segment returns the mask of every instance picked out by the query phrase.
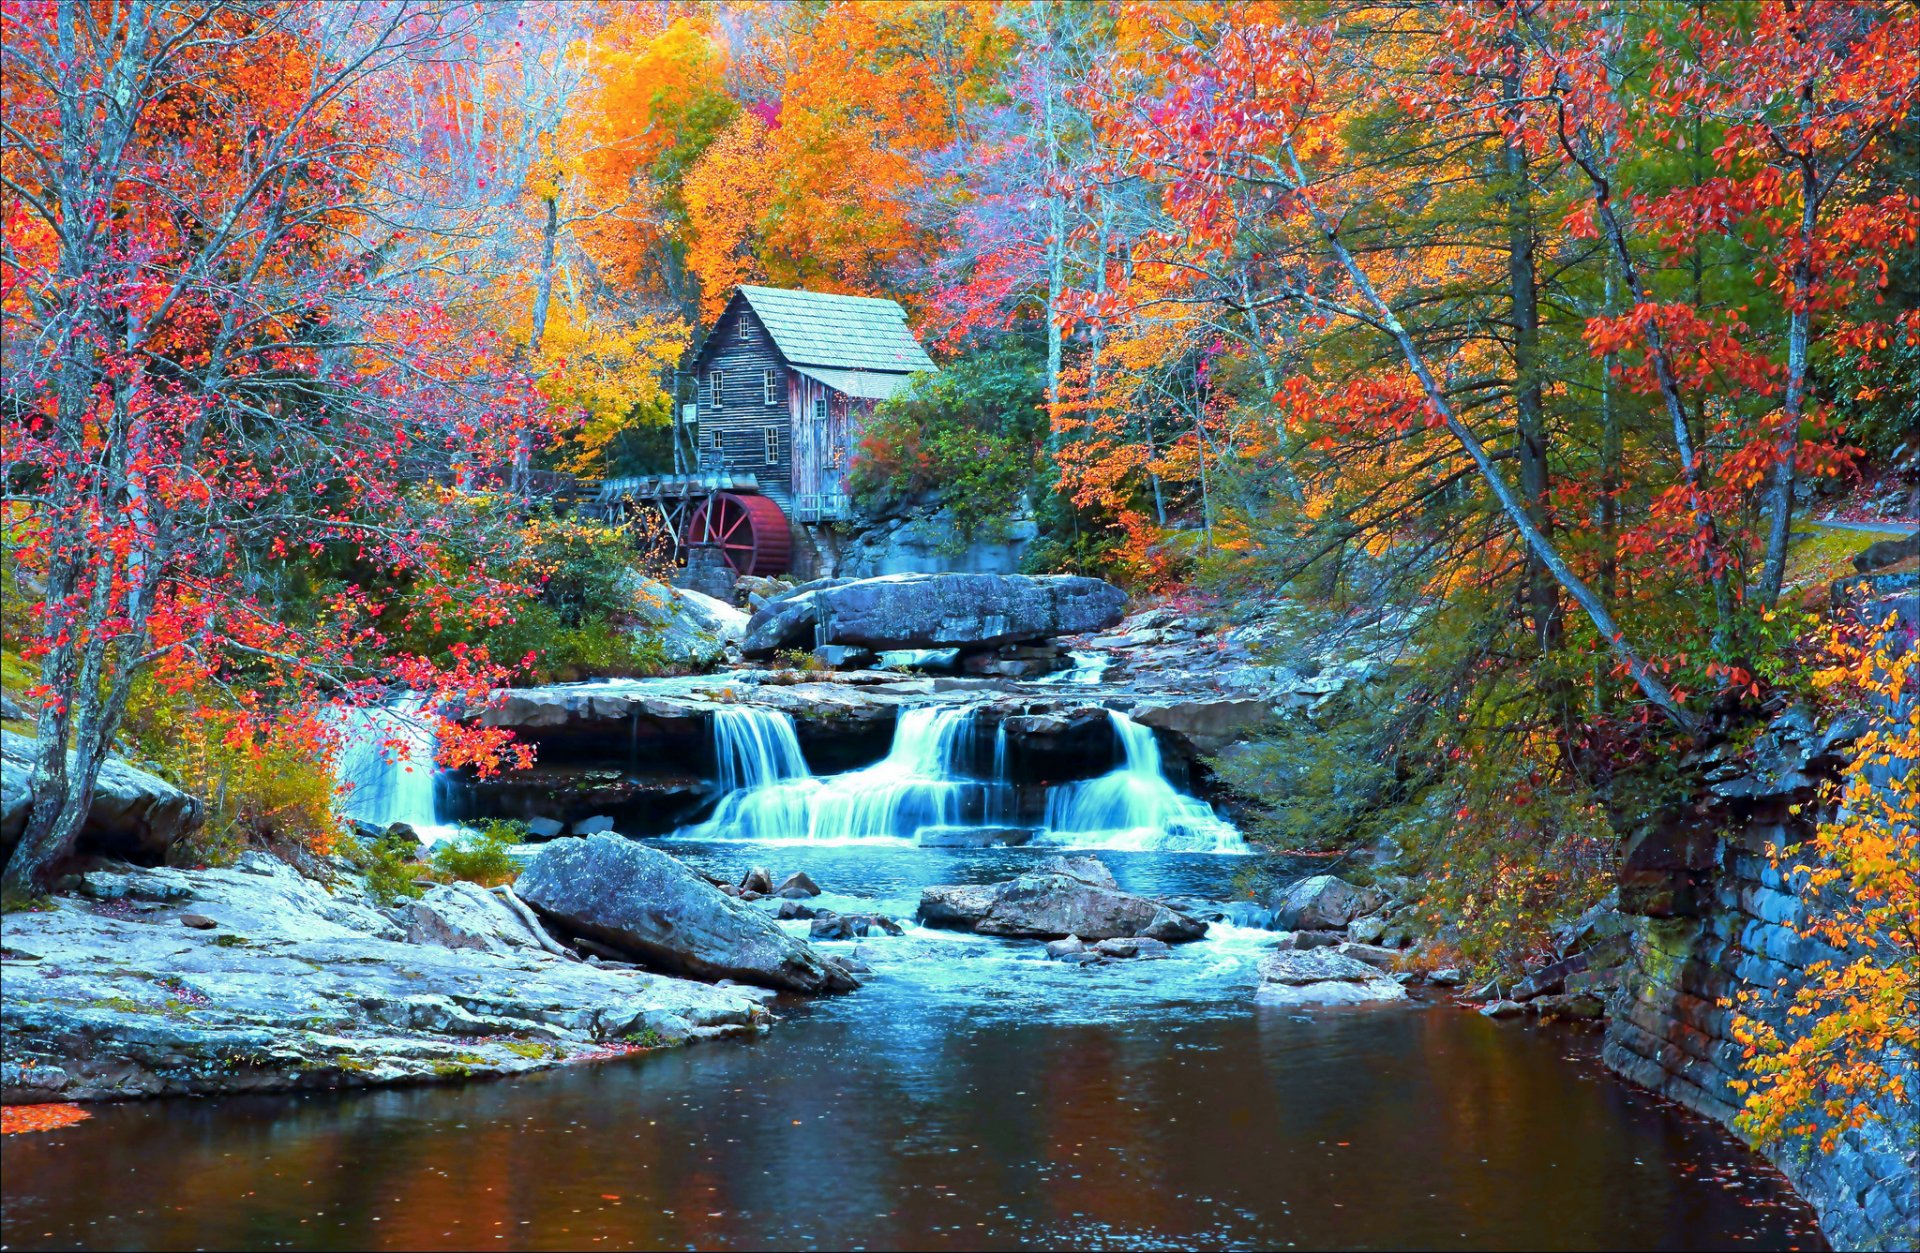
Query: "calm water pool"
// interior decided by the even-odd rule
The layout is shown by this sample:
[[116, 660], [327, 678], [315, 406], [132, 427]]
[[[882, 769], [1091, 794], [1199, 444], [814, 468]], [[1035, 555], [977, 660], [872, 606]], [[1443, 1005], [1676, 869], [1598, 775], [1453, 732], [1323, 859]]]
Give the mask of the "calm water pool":
[[[1716, 1128], [1622, 1085], [1599, 1069], [1594, 1036], [1488, 1021], [1445, 1004], [1307, 1013], [1252, 1006], [1252, 965], [1265, 934], [1230, 928], [1168, 961], [1083, 970], [1045, 962], [1039, 947], [914, 932], [857, 946], [875, 972], [859, 994], [794, 1006], [771, 1034], [506, 1082], [361, 1093], [101, 1106], [92, 1121], [53, 1135], [11, 1137], [1, 1148], [6, 1247], [578, 1248], [587, 1247], [847, 1248], [1168, 1247], [1817, 1248], [1808, 1213], [1773, 1172]], [[807, 869], [836, 900], [907, 914], [921, 883], [1005, 877], [1032, 853], [679, 844], [675, 851], [722, 871]], [[1101, 853], [1126, 885], [1162, 892], [1229, 890], [1248, 858]]]

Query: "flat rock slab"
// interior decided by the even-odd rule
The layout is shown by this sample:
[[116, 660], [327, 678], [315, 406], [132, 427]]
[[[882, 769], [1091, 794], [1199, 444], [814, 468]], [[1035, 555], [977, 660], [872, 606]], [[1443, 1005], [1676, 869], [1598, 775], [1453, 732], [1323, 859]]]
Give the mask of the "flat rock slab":
[[[137, 889], [100, 903], [61, 898], [48, 910], [7, 915], [7, 952], [0, 957], [0, 1048], [6, 1100], [66, 1100], [328, 1088], [515, 1073], [602, 1055], [633, 1042], [650, 1045], [760, 1029], [768, 1020], [759, 989], [718, 987], [646, 972], [607, 970], [522, 947], [504, 953], [405, 940], [403, 928], [348, 878], [324, 886], [257, 852], [225, 871], [155, 871], [151, 886], [137, 873], [104, 876], [112, 885]], [[186, 912], [217, 920], [215, 930], [181, 926]]]
[[1403, 986], [1374, 967], [1347, 955], [1322, 948], [1307, 950], [1275, 950], [1260, 961], [1261, 984], [1256, 991], [1257, 1002], [1274, 1005], [1330, 1005], [1401, 1001], [1409, 998]]
[[764, 912], [742, 905], [673, 857], [615, 835], [602, 834], [545, 845], [524, 870], [515, 885], [516, 894], [560, 927], [631, 955], [654, 968], [702, 978], [729, 979], [787, 991], [817, 993], [852, 990], [858, 984], [844, 968], [775, 924]]

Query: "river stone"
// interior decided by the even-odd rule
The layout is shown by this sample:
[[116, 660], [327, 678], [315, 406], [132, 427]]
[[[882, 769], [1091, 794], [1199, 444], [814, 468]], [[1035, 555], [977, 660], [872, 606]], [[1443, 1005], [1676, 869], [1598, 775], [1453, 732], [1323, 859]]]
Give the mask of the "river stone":
[[928, 926], [971, 929], [983, 919], [992, 908], [996, 897], [996, 887], [982, 885], [944, 885], [924, 888], [917, 910], [917, 917]]
[[673, 857], [617, 836], [599, 835], [544, 846], [516, 881], [516, 892], [535, 909], [573, 931], [637, 957], [658, 968], [708, 979], [726, 978], [795, 992], [816, 993], [850, 990], [858, 984], [842, 967], [828, 962], [807, 943], [785, 932], [766, 913], [738, 904]]
[[1069, 936], [1063, 939], [1050, 941], [1045, 944], [1045, 951], [1049, 960], [1058, 960], [1073, 954], [1082, 953], [1087, 949], [1084, 943], [1078, 936]]
[[1152, 899], [1090, 883], [1068, 874], [1043, 872], [1024, 875], [996, 887], [936, 887], [923, 890], [918, 917], [928, 925], [968, 929], [980, 934], [1011, 938], [1056, 939], [1074, 935], [1089, 941], [1144, 935], [1170, 943], [1199, 939], [1208, 925]]
[[821, 889], [805, 872], [801, 871], [790, 875], [774, 888], [773, 894], [786, 899], [797, 899], [821, 895]]
[[410, 942], [435, 944], [452, 949], [473, 949], [503, 954], [516, 949], [540, 947], [539, 940], [531, 933], [525, 922], [494, 894], [476, 884], [462, 881], [435, 886], [409, 905], [407, 938]]
[[771, 873], [766, 867], [755, 866], [748, 871], [738, 885], [742, 893], [754, 892], [763, 895], [770, 895], [774, 892]]
[[1127, 937], [1102, 940], [1095, 947], [1095, 951], [1104, 956], [1118, 959], [1161, 958], [1168, 956], [1170, 947], [1164, 942], [1148, 937]]
[[1319, 930], [1342, 929], [1355, 919], [1370, 914], [1385, 903], [1383, 894], [1374, 889], [1357, 887], [1331, 875], [1317, 875], [1298, 882], [1277, 892], [1271, 902], [1276, 914], [1275, 926], [1291, 930]]
[[866, 937], [870, 928], [870, 919], [860, 915], [845, 915], [827, 911], [821, 911], [810, 921], [809, 938], [825, 940], [849, 940]]
[[1118, 623], [1124, 611], [1126, 593], [1104, 580], [1069, 575], [901, 574], [802, 589], [761, 609], [749, 622], [741, 650], [748, 656], [763, 656], [780, 649], [825, 644], [851, 645], [879, 651], [990, 646], [1098, 631]]
[[[157, 865], [176, 841], [199, 826], [205, 818], [204, 803], [163, 779], [111, 755], [102, 766], [89, 809], [75, 843], [75, 851], [120, 858]], [[31, 736], [0, 730], [0, 864], [10, 857], [27, 824], [31, 797], [29, 787], [36, 741]]]
[[1399, 983], [1364, 962], [1325, 949], [1307, 950], [1276, 950], [1263, 957], [1258, 968], [1262, 981], [1255, 998], [1262, 1003], [1277, 1005], [1333, 1005], [1407, 1000], [1407, 992]]

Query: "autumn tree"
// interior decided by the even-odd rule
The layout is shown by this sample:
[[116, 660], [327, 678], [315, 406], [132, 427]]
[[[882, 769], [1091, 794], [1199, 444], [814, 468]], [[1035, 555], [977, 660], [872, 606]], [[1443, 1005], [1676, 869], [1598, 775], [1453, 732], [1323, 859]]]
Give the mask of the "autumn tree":
[[[342, 544], [376, 569], [469, 571], [439, 593], [482, 604], [511, 590], [450, 555], [463, 541], [455, 512], [429, 509], [431, 480], [461, 458], [495, 457], [544, 412], [483, 340], [461, 334], [412, 269], [392, 263], [407, 243], [391, 225], [407, 214], [381, 173], [397, 146], [389, 96], [411, 65], [448, 54], [462, 34], [457, 10], [422, 4], [263, 7], [219, 2], [97, 7], [75, 2], [9, 5], [5, 14], [5, 413], [12, 557], [43, 593], [25, 642], [40, 671], [29, 821], [4, 875], [9, 891], [43, 888], [71, 848], [138, 677], [158, 669], [184, 690], [204, 681], [226, 686], [246, 737], [248, 719], [298, 719], [324, 694], [371, 700], [386, 680], [480, 701], [501, 673], [483, 652], [464, 652], [448, 667], [382, 652], [377, 605], [352, 582], [331, 590], [314, 611], [294, 619], [259, 594], [259, 571]], [[450, 759], [489, 762], [500, 739], [450, 736]]]

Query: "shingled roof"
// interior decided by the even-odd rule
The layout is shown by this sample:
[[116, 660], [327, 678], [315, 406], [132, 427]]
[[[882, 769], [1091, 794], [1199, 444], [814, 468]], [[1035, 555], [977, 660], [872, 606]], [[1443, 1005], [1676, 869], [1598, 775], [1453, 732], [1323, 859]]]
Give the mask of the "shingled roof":
[[936, 366], [907, 326], [903, 308], [894, 300], [742, 285], [736, 294], [747, 302], [790, 364], [828, 369], [903, 374], [935, 370]]

